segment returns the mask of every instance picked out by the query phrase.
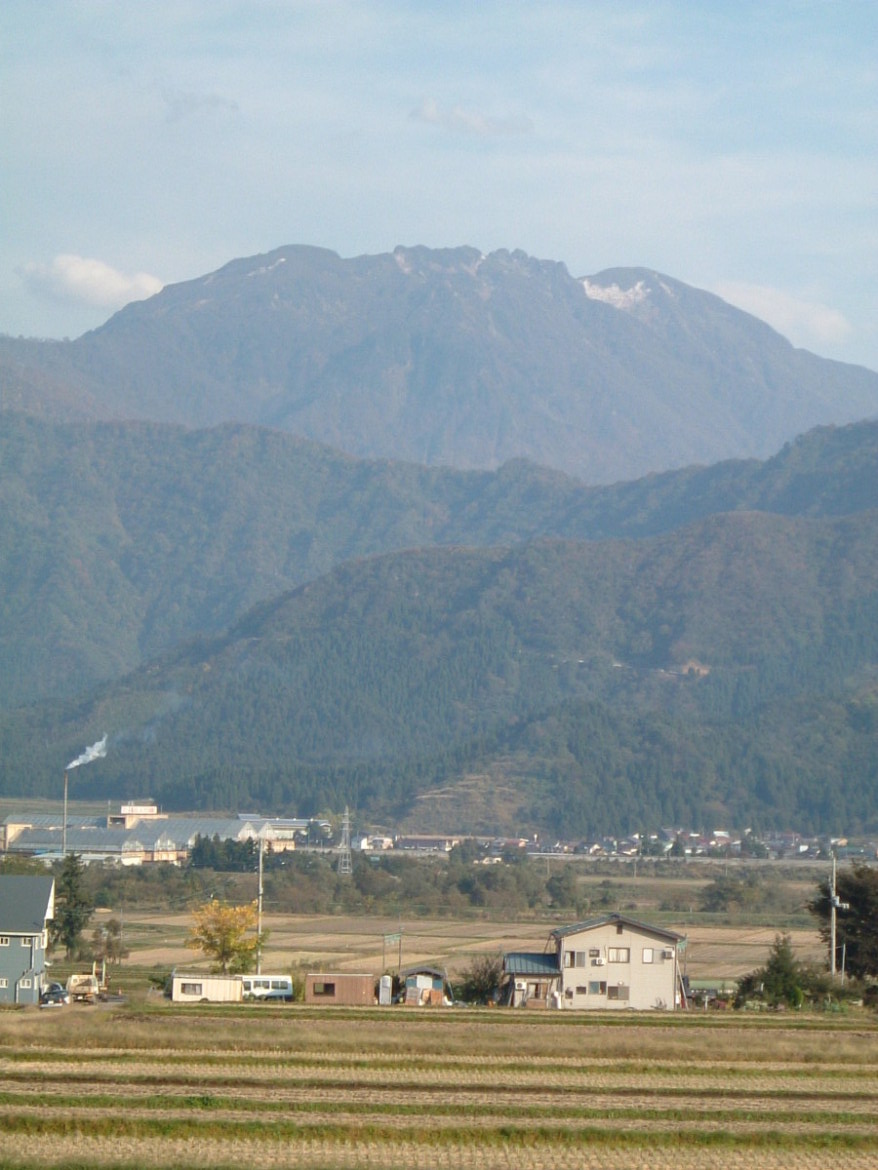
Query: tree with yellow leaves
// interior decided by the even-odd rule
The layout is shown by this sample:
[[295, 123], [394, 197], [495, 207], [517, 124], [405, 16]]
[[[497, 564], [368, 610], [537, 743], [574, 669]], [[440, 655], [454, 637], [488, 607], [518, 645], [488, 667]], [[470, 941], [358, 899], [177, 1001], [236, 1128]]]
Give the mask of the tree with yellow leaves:
[[226, 974], [240, 974], [251, 970], [257, 955], [267, 938], [266, 931], [261, 935], [254, 933], [257, 923], [257, 907], [255, 902], [248, 905], [234, 906], [218, 900], [213, 900], [193, 909], [194, 922], [185, 943], [187, 947], [200, 950], [213, 961], [211, 971]]

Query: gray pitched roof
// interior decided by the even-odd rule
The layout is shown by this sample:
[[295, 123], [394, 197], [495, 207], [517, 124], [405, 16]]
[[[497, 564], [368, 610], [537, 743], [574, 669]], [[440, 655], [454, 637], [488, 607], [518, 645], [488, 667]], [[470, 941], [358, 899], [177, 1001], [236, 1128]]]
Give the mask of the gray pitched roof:
[[681, 940], [684, 936], [668, 929], [647, 924], [619, 913], [609, 913], [595, 918], [564, 927], [557, 928], [551, 932], [551, 937], [558, 940], [571, 935], [588, 931], [605, 925], [621, 923], [631, 929], [676, 943]]
[[[66, 836], [67, 851], [71, 853], [121, 853], [130, 833], [120, 829], [109, 829], [101, 827], [83, 827], [78, 824], [69, 826]], [[64, 841], [64, 829], [35, 829], [25, 830], [18, 836], [13, 844], [14, 850], [18, 852], [60, 852]]]
[[[32, 813], [25, 810], [3, 817], [0, 824], [7, 826], [14, 825], [28, 824], [35, 829], [39, 828], [44, 829], [62, 828], [64, 819], [62, 812], [40, 813]], [[95, 828], [106, 824], [106, 816], [84, 816], [68, 816], [68, 825], [75, 823], [78, 827], [91, 826]]]
[[[85, 854], [123, 854], [127, 852], [154, 849], [160, 842], [162, 848], [190, 849], [198, 835], [211, 839], [216, 835], [223, 839], [241, 840], [253, 834], [252, 825], [232, 818], [180, 817], [164, 819], [145, 819], [128, 829], [118, 826], [107, 827], [103, 819], [69, 820], [66, 836], [67, 851]], [[59, 823], [53, 825], [48, 819], [26, 818], [34, 826], [18, 834], [10, 847], [14, 852], [60, 852], [65, 834]]]
[[31, 935], [41, 933], [45, 927], [46, 919], [53, 913], [54, 893], [54, 878], [47, 876], [15, 875], [0, 875], [0, 934], [15, 935]]
[[250, 824], [236, 818], [186, 817], [174, 817], [162, 822], [162, 832], [180, 845], [191, 847], [198, 836], [209, 839], [218, 836], [223, 840], [227, 839], [240, 841], [246, 839], [251, 829]]

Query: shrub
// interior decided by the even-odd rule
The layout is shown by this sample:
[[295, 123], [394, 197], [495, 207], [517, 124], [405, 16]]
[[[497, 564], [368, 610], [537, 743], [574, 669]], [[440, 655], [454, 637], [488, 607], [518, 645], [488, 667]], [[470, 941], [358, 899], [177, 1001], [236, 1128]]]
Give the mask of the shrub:
[[503, 959], [501, 954], [495, 955], [481, 955], [474, 958], [471, 964], [458, 975], [455, 982], [457, 998], [469, 1003], [485, 1004], [496, 999], [503, 973]]

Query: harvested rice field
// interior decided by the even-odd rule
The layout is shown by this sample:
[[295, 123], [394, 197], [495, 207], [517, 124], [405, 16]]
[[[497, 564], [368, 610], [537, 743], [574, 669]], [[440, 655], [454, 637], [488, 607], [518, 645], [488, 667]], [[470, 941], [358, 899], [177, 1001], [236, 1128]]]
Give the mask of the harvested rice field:
[[[386, 934], [402, 931], [399, 965], [427, 963], [446, 967], [452, 979], [478, 955], [513, 950], [542, 950], [557, 921], [498, 921], [488, 918], [467, 920], [416, 918], [401, 925], [397, 919], [368, 916], [267, 915], [264, 922], [270, 934], [265, 968], [274, 972], [319, 970], [380, 972], [398, 967], [396, 944], [385, 950], [381, 942]], [[777, 928], [742, 924], [735, 926], [692, 925], [680, 920], [665, 924], [688, 937], [683, 969], [693, 978], [737, 978], [765, 962], [778, 932]], [[192, 921], [190, 912], [173, 913], [129, 913], [126, 917], [126, 942], [142, 967], [206, 970], [206, 963], [183, 944]], [[825, 960], [825, 947], [815, 929], [792, 928], [789, 932], [798, 961], [819, 963]], [[116, 973], [124, 986], [127, 969], [123, 967]], [[95, 921], [99, 921], [110, 911], [99, 911]]]
[[871, 1170], [878, 1165], [878, 1021], [870, 1014], [753, 1017], [736, 1015], [602, 1015], [497, 1009], [319, 1009], [295, 1006], [180, 1007], [165, 1003], [15, 1011], [0, 1012], [0, 1126], [5, 1134], [2, 1165], [22, 1167], [204, 1167], [421, 1168], [425, 1170], [624, 1166], [638, 1170], [734, 1168]]

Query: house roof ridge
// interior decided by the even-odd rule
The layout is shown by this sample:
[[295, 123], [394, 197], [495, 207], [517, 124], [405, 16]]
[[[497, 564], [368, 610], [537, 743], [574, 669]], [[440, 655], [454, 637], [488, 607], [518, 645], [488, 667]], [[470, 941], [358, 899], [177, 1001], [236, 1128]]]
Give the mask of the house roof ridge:
[[613, 923], [619, 923], [649, 933], [680, 941], [684, 936], [675, 931], [643, 922], [626, 914], [618, 912], [611, 912], [563, 927], [556, 928], [550, 933], [550, 937], [558, 939]]
[[14, 935], [30, 935], [39, 934], [44, 930], [46, 921], [53, 911], [55, 879], [48, 875], [5, 875], [0, 875], [0, 933]]

